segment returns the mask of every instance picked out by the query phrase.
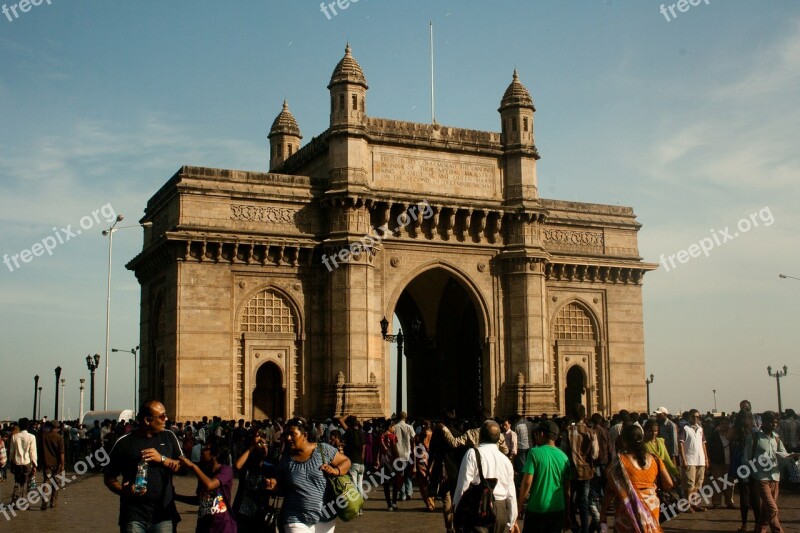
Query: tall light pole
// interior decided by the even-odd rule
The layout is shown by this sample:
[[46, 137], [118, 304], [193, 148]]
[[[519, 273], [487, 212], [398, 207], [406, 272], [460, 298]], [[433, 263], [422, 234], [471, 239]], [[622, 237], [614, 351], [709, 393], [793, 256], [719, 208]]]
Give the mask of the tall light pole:
[[110, 320], [111, 290], [111, 273], [112, 259], [113, 237], [114, 232], [118, 230], [142, 226], [151, 226], [153, 222], [147, 222], [140, 224], [117, 227], [115, 226], [124, 219], [124, 215], [118, 214], [113, 224], [106, 230], [102, 230], [102, 235], [109, 237], [107, 281], [107, 295], [106, 318], [105, 347], [105, 372], [104, 395], [104, 410], [108, 410], [108, 388], [109, 372]]
[[716, 389], [713, 389], [712, 392], [713, 392], [714, 400], [714, 411], [712, 412], [716, 413], [717, 411], [717, 404]]
[[79, 379], [80, 383], [80, 395], [79, 406], [78, 421], [79, 425], [82, 422], [84, 406], [84, 385], [85, 381], [84, 377]]
[[34, 375], [34, 389], [33, 412], [33, 416], [32, 420], [37, 420], [37, 407], [38, 391], [40, 390], [38, 385], [39, 383], [39, 375]]
[[101, 357], [98, 353], [93, 356], [87, 354], [86, 359], [87, 367], [90, 372], [90, 411], [95, 411], [95, 372], [99, 366]]
[[60, 416], [59, 420], [63, 421], [64, 419], [64, 406], [66, 397], [65, 394], [65, 386], [66, 380], [65, 378], [61, 378], [60, 383], [61, 381], [61, 397]]
[[133, 391], [133, 411], [135, 416], [137, 408], [137, 394], [138, 390], [137, 383], [138, 359], [138, 352], [140, 348], [138, 345], [136, 347], [129, 350], [122, 350], [114, 348], [115, 349], [110, 350], [115, 353], [118, 352], [128, 352], [134, 354], [134, 368]]
[[37, 419], [41, 418], [41, 409], [42, 389], [43, 389], [40, 385], [38, 388], [38, 394], [39, 392], [38, 399], [38, 415]]
[[118, 214], [114, 222], [107, 230], [103, 230], [102, 235], [109, 237], [108, 258], [107, 283], [106, 329], [105, 332], [105, 367], [104, 402], [104, 410], [108, 410], [108, 393], [109, 365], [110, 360], [109, 355], [110, 315], [111, 293], [111, 270], [112, 260], [113, 234], [116, 225], [124, 219], [124, 215]]
[[55, 404], [53, 418], [54, 420], [58, 420], [59, 414], [59, 382], [61, 374], [62, 369], [59, 365], [55, 370]]
[[647, 409], [648, 417], [651, 413], [650, 406], [650, 386], [654, 381], [654, 376], [651, 372], [650, 377], [646, 379], [647, 393]]
[[779, 415], [783, 412], [782, 407], [781, 389], [780, 384], [780, 379], [784, 377], [788, 374], [788, 369], [786, 365], [784, 365], [782, 370], [776, 370], [774, 374], [772, 371], [772, 367], [768, 365], [768, 375], [775, 378], [777, 384], [778, 406], [778, 413]]
[[387, 335], [389, 323], [385, 316], [380, 322], [381, 331], [383, 339], [390, 343], [397, 343], [398, 347], [397, 352], [397, 367], [396, 414], [399, 414], [402, 410], [403, 362], [404, 353], [403, 348], [404, 339], [402, 331], [401, 329], [397, 335]]

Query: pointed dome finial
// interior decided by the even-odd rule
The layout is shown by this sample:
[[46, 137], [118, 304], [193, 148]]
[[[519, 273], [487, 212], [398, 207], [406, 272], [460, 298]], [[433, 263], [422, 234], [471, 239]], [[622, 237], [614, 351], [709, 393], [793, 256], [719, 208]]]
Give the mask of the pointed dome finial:
[[289, 109], [287, 99], [284, 98], [282, 110], [276, 118], [273, 123], [268, 137], [281, 134], [288, 134], [302, 138], [298, 124], [295, 118]]
[[531, 108], [535, 111], [532, 98], [528, 90], [520, 81], [516, 67], [515, 68], [513, 74], [512, 81], [506, 90], [501, 101], [501, 105], [500, 110], [510, 107], [527, 107]]
[[362, 85], [364, 88], [368, 88], [364, 74], [360, 66], [351, 53], [351, 47], [348, 40], [346, 47], [344, 56], [339, 62], [333, 72], [328, 88], [339, 83], [350, 83]]

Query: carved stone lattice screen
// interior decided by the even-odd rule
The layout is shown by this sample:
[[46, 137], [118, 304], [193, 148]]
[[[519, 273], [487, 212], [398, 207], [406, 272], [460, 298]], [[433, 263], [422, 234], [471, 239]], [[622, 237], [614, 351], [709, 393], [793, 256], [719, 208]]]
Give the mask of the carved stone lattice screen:
[[291, 310], [281, 296], [268, 289], [257, 294], [249, 301], [242, 314], [241, 327], [241, 332], [274, 333], [295, 333], [295, 324]]
[[596, 337], [593, 324], [588, 314], [578, 304], [570, 303], [561, 310], [558, 315], [555, 322], [555, 336], [556, 340], [576, 340], [595, 341]]

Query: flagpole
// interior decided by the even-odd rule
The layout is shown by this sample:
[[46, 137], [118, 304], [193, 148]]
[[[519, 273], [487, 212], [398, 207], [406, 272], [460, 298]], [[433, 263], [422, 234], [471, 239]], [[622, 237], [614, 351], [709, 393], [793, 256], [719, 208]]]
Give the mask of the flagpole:
[[433, 37], [433, 27], [432, 22], [429, 22], [430, 32], [430, 41], [431, 63], [431, 103], [432, 123], [436, 124], [435, 113], [435, 105], [434, 82], [434, 60]]

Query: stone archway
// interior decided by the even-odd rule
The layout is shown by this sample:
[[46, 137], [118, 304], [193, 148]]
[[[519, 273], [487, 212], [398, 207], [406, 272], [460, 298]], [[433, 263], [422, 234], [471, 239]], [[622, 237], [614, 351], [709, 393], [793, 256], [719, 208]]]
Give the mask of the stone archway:
[[586, 380], [584, 372], [579, 365], [575, 365], [570, 368], [566, 374], [566, 386], [564, 390], [565, 408], [565, 414], [570, 417], [575, 417], [575, 406], [579, 404], [587, 408], [585, 398], [585, 390]]
[[252, 417], [255, 419], [286, 417], [286, 391], [283, 385], [283, 378], [282, 371], [278, 365], [271, 361], [267, 361], [258, 368], [255, 380], [255, 388], [252, 394]]
[[[605, 376], [607, 366], [603, 357], [604, 345], [597, 318], [587, 305], [579, 300], [570, 300], [555, 313], [552, 323], [552, 341], [553, 365], [556, 382], [556, 389], [559, 393], [560, 412], [567, 416], [571, 416], [575, 401], [581, 402], [586, 408], [588, 414], [598, 410], [607, 410], [608, 396], [606, 389], [607, 380]], [[575, 391], [579, 388], [583, 396], [579, 399]], [[580, 374], [580, 388], [578, 384], [578, 374]]]
[[[490, 405], [489, 382], [486, 378], [487, 356], [483, 344], [483, 327], [479, 305], [471, 289], [455, 274], [444, 268], [437, 267], [420, 273], [405, 286], [397, 301], [394, 313], [399, 321], [405, 337], [405, 354], [407, 402], [403, 408], [416, 417], [438, 417], [448, 408], [455, 408], [458, 416], [484, 417]], [[396, 369], [392, 369], [392, 383], [397, 384]]]

